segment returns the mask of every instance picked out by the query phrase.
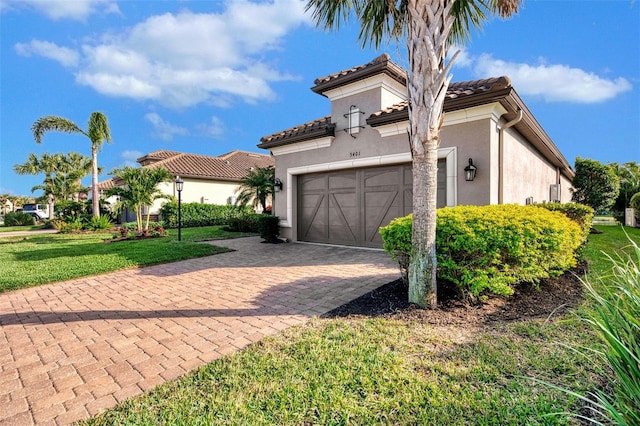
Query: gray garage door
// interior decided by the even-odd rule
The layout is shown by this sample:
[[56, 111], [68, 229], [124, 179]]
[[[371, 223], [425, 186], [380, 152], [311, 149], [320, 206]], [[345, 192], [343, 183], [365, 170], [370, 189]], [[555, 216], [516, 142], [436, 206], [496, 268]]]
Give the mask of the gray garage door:
[[[382, 241], [378, 231], [379, 227], [387, 224], [394, 218], [409, 214], [412, 210], [412, 173], [410, 164], [370, 168], [356, 169], [304, 175], [298, 176], [298, 240], [303, 241], [370, 247], [382, 247]], [[438, 165], [438, 207], [444, 206], [446, 198], [446, 164], [441, 160]]]

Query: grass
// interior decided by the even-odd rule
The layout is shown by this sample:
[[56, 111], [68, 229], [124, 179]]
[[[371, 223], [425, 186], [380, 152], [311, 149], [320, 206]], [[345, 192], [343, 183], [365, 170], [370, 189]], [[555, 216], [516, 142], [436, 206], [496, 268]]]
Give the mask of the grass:
[[[93, 425], [128, 424], [250, 424], [254, 425], [347, 424], [420, 424], [526, 425], [578, 424], [568, 412], [580, 410], [581, 402], [576, 396], [527, 378], [533, 377], [582, 394], [599, 386], [603, 378], [598, 375], [601, 366], [567, 347], [594, 347], [597, 343], [595, 333], [574, 315], [552, 321], [534, 320], [495, 325], [479, 324], [476, 330], [448, 329], [409, 320], [403, 321], [384, 319], [315, 319], [302, 326], [293, 327], [274, 337], [267, 338], [243, 351], [206, 365], [176, 381], [167, 383], [140, 397], [131, 399], [85, 423]], [[585, 254], [591, 266], [590, 277], [604, 272], [609, 264], [600, 250], [611, 253], [625, 247], [626, 236], [621, 228], [602, 227], [603, 234], [591, 235]], [[630, 237], [640, 242], [640, 229], [627, 229]]]
[[44, 225], [32, 225], [28, 226], [0, 226], [0, 233], [5, 232], [26, 231], [28, 231], [44, 229]]
[[144, 266], [211, 255], [227, 251], [228, 249], [195, 242], [205, 239], [217, 239], [248, 235], [223, 231], [221, 226], [196, 228], [186, 228], [182, 230], [182, 242], [177, 242], [177, 231], [170, 230], [170, 237], [105, 243], [104, 240], [111, 238], [112, 233], [78, 234], [40, 234], [24, 236], [4, 237], [0, 236], [0, 292], [109, 272], [130, 267]]

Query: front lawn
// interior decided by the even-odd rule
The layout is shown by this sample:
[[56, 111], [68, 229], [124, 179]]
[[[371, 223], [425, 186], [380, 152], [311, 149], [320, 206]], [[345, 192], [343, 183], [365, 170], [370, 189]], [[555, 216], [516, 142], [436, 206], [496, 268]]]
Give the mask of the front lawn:
[[182, 242], [177, 242], [177, 230], [170, 230], [170, 237], [105, 243], [104, 240], [111, 238], [112, 233], [78, 234], [39, 234], [23, 236], [3, 237], [0, 233], [0, 292], [109, 272], [130, 267], [144, 266], [211, 255], [227, 251], [228, 249], [195, 242], [200, 240], [227, 238], [248, 235], [223, 231], [220, 226], [197, 228], [186, 228], [182, 230]]
[[[120, 424], [250, 424], [255, 425], [346, 424], [521, 425], [579, 424], [567, 413], [580, 411], [582, 404], [576, 397], [530, 379], [534, 377], [583, 394], [604, 384], [592, 360], [566, 347], [595, 347], [595, 334], [573, 314], [528, 320], [442, 325], [425, 323], [410, 315], [381, 318], [353, 317], [345, 319], [316, 319], [250, 346], [245, 350], [202, 367], [179, 380], [167, 383], [140, 397], [131, 399], [86, 423], [95, 425]], [[626, 246], [626, 236], [620, 227], [599, 227], [603, 234], [591, 235], [585, 254], [591, 267], [590, 276], [606, 271], [608, 265], [601, 250], [611, 253]], [[632, 238], [640, 243], [640, 229], [625, 229]]]
[[30, 231], [44, 229], [44, 225], [29, 225], [25, 226], [0, 226], [0, 233], [5, 232], [26, 231]]

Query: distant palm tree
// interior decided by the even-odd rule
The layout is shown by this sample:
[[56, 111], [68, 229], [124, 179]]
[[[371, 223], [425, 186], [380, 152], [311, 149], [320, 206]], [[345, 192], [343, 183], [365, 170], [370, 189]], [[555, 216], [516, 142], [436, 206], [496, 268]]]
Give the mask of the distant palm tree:
[[77, 133], [85, 135], [91, 140], [92, 166], [92, 210], [94, 216], [100, 216], [99, 202], [98, 179], [98, 170], [97, 153], [101, 148], [103, 141], [111, 142], [111, 137], [107, 117], [103, 114], [99, 112], [93, 112], [90, 116], [87, 131], [83, 130], [76, 124], [72, 121], [62, 117], [54, 116], [46, 116], [38, 119], [32, 126], [32, 130], [34, 138], [37, 143], [41, 143], [44, 134], [49, 131], [58, 131], [68, 133]]
[[53, 219], [54, 215], [54, 210], [56, 197], [60, 197], [60, 190], [55, 178], [55, 174], [63, 167], [60, 154], [52, 154], [44, 153], [39, 157], [31, 153], [25, 163], [14, 165], [14, 171], [19, 174], [26, 175], [24, 174], [35, 175], [45, 173], [45, 178], [42, 185], [37, 185], [32, 188], [32, 192], [36, 190], [42, 189], [48, 201], [49, 209], [49, 219]]
[[[154, 201], [166, 197], [158, 188], [160, 183], [171, 180], [174, 177], [164, 168], [159, 167], [155, 168], [136, 168], [127, 167], [119, 169], [113, 170], [110, 174], [114, 175], [118, 181], [122, 181], [124, 185], [108, 189], [105, 193], [106, 197], [116, 196], [120, 198], [114, 207], [115, 212], [121, 211], [125, 208], [129, 208], [135, 211], [137, 228], [138, 232], [141, 233], [148, 231], [150, 219], [150, 208]], [[147, 206], [146, 223], [143, 224], [143, 207]]]
[[[74, 201], [78, 202], [79, 198], [80, 192], [85, 190], [80, 180], [92, 172], [92, 159], [84, 155], [75, 152], [71, 152], [63, 156], [64, 172], [65, 173], [64, 180], [65, 192], [72, 197]], [[99, 172], [102, 170], [99, 167]]]
[[440, 132], [443, 122], [443, 106], [448, 86], [452, 77], [449, 73], [455, 56], [446, 64], [448, 52], [453, 42], [468, 40], [472, 27], [480, 28], [490, 15], [510, 16], [518, 11], [520, 0], [308, 0], [307, 10], [311, 10], [317, 25], [329, 29], [338, 29], [341, 23], [353, 18], [359, 20], [361, 28], [359, 37], [363, 45], [372, 44], [379, 48], [382, 41], [388, 38], [399, 39], [406, 36], [409, 65], [408, 83], [410, 139], [413, 162], [413, 205], [412, 250], [409, 271], [409, 300], [421, 306], [437, 307], [436, 250], [437, 152], [440, 141]]
[[255, 209], [259, 204], [266, 213], [266, 201], [268, 197], [274, 193], [274, 185], [275, 173], [273, 165], [265, 168], [253, 168], [249, 170], [246, 176], [241, 179], [241, 184], [237, 192], [238, 194], [236, 202], [237, 205], [245, 206], [251, 203]]

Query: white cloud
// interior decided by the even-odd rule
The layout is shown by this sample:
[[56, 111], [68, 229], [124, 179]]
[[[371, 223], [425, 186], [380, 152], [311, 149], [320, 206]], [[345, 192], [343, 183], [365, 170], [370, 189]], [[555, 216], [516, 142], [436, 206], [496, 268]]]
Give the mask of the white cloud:
[[203, 124], [199, 124], [197, 127], [201, 134], [207, 137], [215, 139], [223, 135], [225, 131], [225, 127], [223, 122], [220, 118], [213, 116], [208, 123]]
[[75, 74], [77, 83], [91, 87], [98, 92], [110, 96], [156, 101], [164, 105], [174, 107], [186, 107], [202, 103], [217, 105], [229, 105], [238, 99], [251, 103], [275, 98], [275, 94], [270, 86], [272, 82], [295, 79], [295, 77], [279, 71], [271, 64], [264, 62], [265, 51], [278, 49], [284, 36], [297, 27], [310, 21], [304, 10], [305, 0], [274, 0], [269, 2], [253, 3], [246, 0], [234, 0], [226, 4], [226, 9], [219, 13], [195, 13], [188, 11], [153, 16], [119, 34], [105, 34], [96, 42], [83, 44], [78, 68]]
[[74, 67], [78, 65], [79, 61], [79, 53], [72, 49], [65, 47], [61, 47], [51, 42], [38, 40], [33, 40], [28, 43], [16, 43], [15, 48], [16, 52], [20, 55], [25, 56], [39, 55], [56, 61], [66, 67]]
[[462, 59], [456, 66], [469, 67], [477, 78], [485, 78], [506, 75], [510, 78], [515, 89], [522, 95], [534, 96], [542, 98], [548, 102], [566, 102], [590, 104], [608, 101], [623, 93], [632, 89], [631, 83], [625, 78], [608, 79], [582, 69], [560, 64], [549, 64], [544, 58], [540, 58], [537, 64], [518, 63], [497, 59], [489, 54], [482, 54], [476, 58], [471, 56], [463, 50]]
[[160, 139], [165, 141], [169, 141], [173, 140], [174, 135], [183, 135], [185, 136], [189, 134], [188, 130], [182, 127], [176, 126], [164, 120], [156, 113], [149, 113], [145, 115], [145, 119], [153, 124], [154, 130], [154, 135]]
[[24, 7], [29, 7], [45, 15], [49, 18], [55, 20], [69, 19], [72, 20], [84, 21], [89, 16], [94, 13], [120, 13], [117, 2], [113, 0], [2, 0], [2, 12]]
[[142, 152], [134, 150], [124, 150], [120, 155], [120, 156], [124, 161], [125, 166], [130, 167], [138, 167], [139, 165], [136, 161], [136, 160], [144, 155]]

